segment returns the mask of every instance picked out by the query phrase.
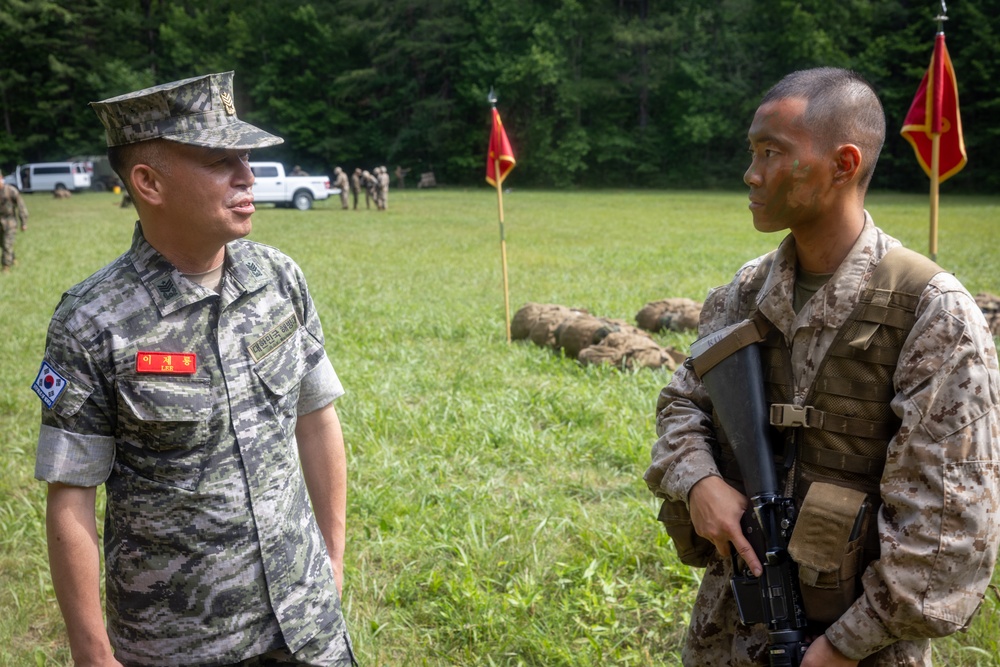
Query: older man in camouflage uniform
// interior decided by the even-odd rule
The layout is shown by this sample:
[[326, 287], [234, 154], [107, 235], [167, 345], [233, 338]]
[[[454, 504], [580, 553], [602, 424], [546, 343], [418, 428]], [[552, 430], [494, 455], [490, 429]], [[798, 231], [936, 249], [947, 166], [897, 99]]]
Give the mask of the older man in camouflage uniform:
[[[291, 259], [270, 247], [241, 240], [251, 229], [253, 175], [248, 164], [248, 149], [278, 144], [282, 140], [238, 119], [233, 104], [232, 71], [173, 82], [92, 104], [108, 132], [109, 158], [132, 195], [139, 215], [130, 251], [65, 294], [50, 323], [43, 364], [33, 387], [43, 403], [35, 476], [48, 483], [47, 527], [53, 580], [76, 664], [101, 665], [351, 665], [354, 661], [340, 603], [345, 533], [346, 481], [344, 444], [333, 400], [344, 392], [325, 351], [322, 327], [301, 271]], [[105, 553], [108, 625], [102, 626], [95, 500], [99, 484], [106, 486]]]
[[[843, 613], [812, 627], [818, 634], [801, 661], [804, 667], [839, 665], [930, 665], [929, 639], [964, 629], [983, 599], [996, 560], [1000, 526], [1000, 433], [996, 350], [982, 314], [956, 277], [932, 267], [931, 277], [912, 297], [913, 319], [882, 400], [898, 427], [884, 442], [884, 468], [855, 476], [857, 483], [870, 484], [877, 502], [870, 531], [873, 555], [851, 583], [862, 593], [845, 598]], [[791, 231], [775, 252], [744, 265], [730, 284], [709, 293], [699, 327], [702, 337], [758, 313], [770, 324], [791, 366], [790, 397], [794, 406], [810, 407], [818, 394], [842, 391], [847, 399], [872, 387], [864, 376], [819, 388], [826, 360], [856, 345], [874, 354], [882, 344], [876, 327], [843, 348], [834, 349], [839, 330], [848, 321], [876, 268], [899, 242], [878, 229], [864, 207], [864, 197], [885, 133], [884, 113], [873, 89], [856, 74], [826, 67], [789, 74], [766, 95], [749, 128], [751, 164], [745, 175], [754, 225], [759, 231]], [[657, 440], [645, 479], [651, 490], [666, 500], [661, 518], [683, 532], [683, 508], [702, 546], [705, 569], [683, 651], [684, 665], [768, 665], [767, 632], [763, 625], [741, 626], [729, 581], [732, 573], [730, 549], [734, 547], [756, 576], [762, 567], [740, 526], [748, 499], [723, 479], [728, 462], [720, 454], [711, 399], [694, 371], [682, 366], [658, 398]], [[786, 482], [798, 501], [817, 460], [804, 456], [802, 445], [829, 425], [792, 423], [785, 430], [798, 444]], [[858, 456], [845, 453], [823, 460], [826, 475], [833, 478], [864, 461]]]
[[2, 253], [0, 264], [3, 272], [9, 272], [15, 261], [14, 249], [15, 237], [19, 225], [21, 231], [25, 231], [28, 218], [28, 212], [21, 195], [17, 188], [10, 184], [5, 183], [4, 175], [0, 172], [0, 249]]

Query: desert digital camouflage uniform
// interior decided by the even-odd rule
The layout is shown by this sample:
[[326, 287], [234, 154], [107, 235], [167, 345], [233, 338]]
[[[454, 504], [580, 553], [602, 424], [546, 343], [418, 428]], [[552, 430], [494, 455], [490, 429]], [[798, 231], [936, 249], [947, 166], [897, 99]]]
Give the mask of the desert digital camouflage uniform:
[[371, 172], [364, 170], [361, 175], [361, 182], [365, 188], [366, 202], [366, 208], [370, 210], [370, 202], [375, 201], [378, 206], [377, 191], [377, 179]]
[[336, 167], [334, 171], [335, 179], [334, 186], [340, 188], [340, 197], [343, 209], [349, 209], [348, 198], [348, 192], [350, 188], [348, 177], [341, 167]]
[[377, 183], [376, 187], [377, 197], [377, 205], [380, 210], [387, 210], [388, 204], [388, 194], [390, 182], [390, 178], [386, 166], [382, 166], [378, 168], [376, 176]]
[[2, 254], [0, 261], [5, 271], [14, 264], [14, 246], [16, 233], [19, 226], [23, 230], [27, 228], [28, 212], [21, 195], [17, 188], [8, 183], [3, 183], [0, 187], [0, 247]]
[[[913, 329], [904, 344], [893, 380], [898, 392], [891, 405], [903, 424], [888, 443], [887, 460], [880, 484], [883, 507], [878, 511], [881, 556], [864, 572], [864, 593], [825, 633], [842, 653], [866, 666], [930, 666], [929, 639], [964, 629], [981, 602], [995, 564], [1000, 536], [1000, 423], [996, 350], [983, 316], [970, 295], [951, 274], [938, 273], [921, 294]], [[759, 312], [781, 331], [791, 346], [795, 404], [802, 405], [834, 336], [853, 309], [877, 262], [899, 242], [877, 229], [866, 212], [865, 229], [836, 273], [796, 315], [792, 308], [796, 261], [793, 236], [783, 241], [758, 297]], [[645, 481], [658, 497], [686, 502], [692, 486], [706, 476], [720, 474], [711, 450], [714, 442], [710, 399], [694, 372], [682, 366], [658, 398], [657, 435]], [[684, 665], [768, 665], [766, 627], [741, 625], [730, 588], [731, 562], [713, 551], [693, 609], [683, 654]], [[712, 290], [705, 304], [698, 333], [703, 336], [746, 318], [750, 306], [743, 297], [762, 257], [744, 266], [729, 285]]]
[[[225, 276], [220, 294], [187, 280], [146, 242], [137, 223], [131, 251], [66, 293], [50, 324], [44, 362], [67, 382], [50, 409], [44, 407], [35, 474], [40, 479], [80, 486], [107, 485], [105, 544], [109, 634], [118, 659], [127, 665], [225, 664], [284, 646], [295, 652], [310, 640], [339, 652], [341, 661], [321, 664], [351, 664], [349, 641], [325, 543], [311, 511], [294, 441], [295, 416], [321, 408], [344, 392], [325, 353], [322, 328], [301, 271], [289, 258], [270, 247], [242, 240], [227, 245]], [[196, 372], [189, 375], [145, 375], [137, 372], [137, 359], [145, 350], [196, 354]]]
[[351, 191], [353, 198], [353, 208], [357, 211], [359, 197], [362, 186], [361, 178], [362, 174], [362, 170], [359, 168], [355, 168], [350, 179]]

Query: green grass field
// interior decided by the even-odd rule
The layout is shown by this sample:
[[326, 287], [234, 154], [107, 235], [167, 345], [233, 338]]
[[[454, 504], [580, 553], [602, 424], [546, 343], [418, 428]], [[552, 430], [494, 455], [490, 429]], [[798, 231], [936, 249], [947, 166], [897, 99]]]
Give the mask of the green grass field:
[[[260, 208], [252, 238], [281, 248], [303, 266], [326, 329], [327, 350], [348, 392], [337, 404], [345, 430], [350, 471], [348, 538], [344, 605], [361, 665], [674, 665], [700, 573], [680, 565], [656, 517], [658, 505], [641, 480], [654, 437], [653, 405], [669, 373], [585, 367], [530, 344], [506, 345], [496, 197], [486, 184], [481, 189], [391, 192], [389, 212], [339, 210], [339, 203], [323, 202], [310, 212]], [[743, 262], [776, 246], [781, 236], [759, 234], [752, 229], [745, 193], [637, 192], [514, 192], [504, 195], [512, 312], [528, 301], [559, 303], [629, 320], [648, 301], [677, 295], [701, 300], [710, 286], [726, 282]], [[30, 389], [41, 359], [48, 320], [63, 291], [127, 249], [135, 212], [117, 208], [118, 196], [88, 193], [65, 200], [29, 195], [30, 227], [16, 239], [20, 265], [0, 283], [0, 666], [67, 665], [71, 663], [48, 572], [44, 532], [44, 486], [32, 478], [40, 402]], [[1000, 198], [946, 196], [942, 200], [939, 263], [954, 271], [971, 291], [1000, 293]], [[1000, 665], [1000, 603], [990, 593], [970, 631], [935, 643], [935, 662], [951, 666]], [[876, 194], [868, 205], [881, 227], [923, 253], [927, 250], [927, 197]], [[669, 334], [660, 343], [686, 347], [692, 337]]]

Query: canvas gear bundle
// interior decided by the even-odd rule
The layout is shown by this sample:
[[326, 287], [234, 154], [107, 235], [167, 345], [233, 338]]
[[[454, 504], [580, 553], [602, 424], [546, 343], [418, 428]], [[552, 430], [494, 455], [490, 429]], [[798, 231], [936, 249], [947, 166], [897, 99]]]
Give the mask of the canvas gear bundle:
[[537, 345], [543, 347], [555, 347], [557, 340], [556, 334], [560, 324], [570, 317], [575, 317], [584, 312], [560, 306], [540, 311], [530, 329], [529, 338]]
[[687, 298], [668, 298], [648, 303], [635, 315], [636, 323], [642, 329], [652, 332], [664, 330], [683, 332], [697, 329], [703, 304]]
[[625, 369], [665, 367], [673, 371], [684, 358], [679, 353], [663, 348], [646, 335], [625, 331], [618, 331], [609, 334], [598, 344], [586, 348], [579, 354], [579, 361], [585, 365], [608, 364]]
[[620, 368], [666, 368], [673, 370], [684, 358], [682, 354], [671, 348], [664, 348], [657, 344], [648, 333], [622, 320], [594, 316], [586, 311], [553, 304], [527, 303], [514, 314], [511, 323], [511, 340], [529, 339], [538, 346], [551, 348], [585, 364], [610, 364]]
[[[511, 334], [512, 340], [521, 340], [530, 338], [531, 331], [536, 322], [546, 313], [550, 311], [558, 311], [562, 312], [564, 317], [569, 314], [569, 309], [564, 306], [553, 304], [527, 303], [519, 310], [515, 314], [511, 322]], [[546, 314], [546, 318], [550, 317]]]
[[615, 325], [587, 313], [579, 313], [563, 320], [556, 329], [556, 343], [555, 348], [562, 351], [568, 357], [576, 359], [581, 351], [590, 346], [599, 343], [610, 333], [618, 329]]

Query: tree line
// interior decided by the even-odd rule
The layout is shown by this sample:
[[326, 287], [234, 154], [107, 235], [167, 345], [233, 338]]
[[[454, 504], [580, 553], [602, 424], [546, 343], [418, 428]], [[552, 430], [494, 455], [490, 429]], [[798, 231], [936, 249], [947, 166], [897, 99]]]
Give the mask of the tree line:
[[[104, 153], [103, 131], [87, 103], [147, 86], [214, 71], [234, 70], [239, 116], [286, 138], [285, 145], [268, 150], [266, 157], [329, 173], [334, 166], [401, 165], [416, 174], [433, 169], [442, 184], [481, 183], [490, 121], [487, 93], [492, 86], [519, 164], [510, 183], [547, 187], [738, 187], [746, 164], [746, 130], [762, 93], [788, 71], [820, 65], [847, 67], [863, 73], [878, 89], [887, 113], [888, 137], [873, 188], [923, 191], [928, 182], [898, 131], [930, 58], [940, 2], [900, 0], [659, 0], [330, 0], [307, 2], [288, 0], [0, 0], [0, 169], [28, 161], [61, 160], [71, 155]], [[1000, 131], [996, 83], [1000, 78], [1000, 0], [955, 1], [944, 29], [958, 78], [969, 165], [944, 186], [967, 191], [995, 192], [1000, 184]]]

